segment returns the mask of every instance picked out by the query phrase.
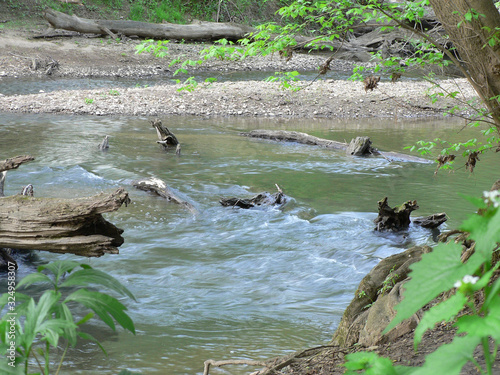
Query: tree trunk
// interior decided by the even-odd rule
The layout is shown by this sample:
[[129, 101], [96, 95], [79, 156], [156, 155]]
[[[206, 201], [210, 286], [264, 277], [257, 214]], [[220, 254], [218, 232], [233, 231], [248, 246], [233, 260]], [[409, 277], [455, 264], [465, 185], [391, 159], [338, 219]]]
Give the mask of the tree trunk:
[[83, 256], [101, 256], [106, 253], [118, 254], [118, 248], [125, 240], [120, 236], [123, 231], [104, 219], [101, 213], [116, 211], [123, 203], [127, 204], [130, 200], [126, 191], [120, 188], [111, 194], [101, 194], [91, 197], [74, 199], [36, 198], [18, 195], [0, 198], [0, 248], [11, 248], [29, 250], [41, 250], [60, 253], [71, 253]]
[[195, 40], [217, 40], [223, 38], [234, 40], [238, 40], [243, 38], [249, 33], [256, 30], [244, 25], [228, 23], [223, 23], [201, 22], [185, 25], [165, 23], [161, 24], [156, 24], [127, 20], [95, 20], [80, 18], [74, 15], [70, 16], [64, 13], [58, 12], [48, 8], [44, 13], [44, 17], [54, 29], [63, 29], [82, 33], [105, 34], [114, 33], [129, 36], [135, 35], [135, 36], [158, 39]]
[[[496, 27], [500, 26], [500, 15], [492, 0], [430, 0], [431, 5], [437, 17], [445, 28], [459, 54], [464, 66], [472, 79], [471, 83], [491, 113], [497, 128], [500, 133], [500, 102], [496, 99], [492, 99], [500, 94], [500, 47], [498, 43], [492, 47], [488, 44], [489, 39], [497, 32]], [[465, 15], [472, 12], [473, 15], [479, 13], [479, 17], [466, 22]]]

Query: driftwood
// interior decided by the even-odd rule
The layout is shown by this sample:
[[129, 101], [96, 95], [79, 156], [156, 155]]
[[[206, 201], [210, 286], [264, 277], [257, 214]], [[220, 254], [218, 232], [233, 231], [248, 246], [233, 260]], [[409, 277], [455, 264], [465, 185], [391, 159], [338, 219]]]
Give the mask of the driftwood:
[[249, 199], [235, 198], [221, 198], [219, 202], [222, 206], [239, 207], [245, 209], [252, 208], [256, 206], [268, 205], [266, 206], [275, 205], [283, 205], [288, 201], [288, 197], [284, 194], [281, 188], [277, 185], [278, 192], [273, 194], [266, 192], [261, 193]]
[[18, 168], [21, 164], [27, 162], [35, 160], [32, 156], [28, 155], [24, 155], [22, 156], [18, 156], [4, 160], [0, 160], [0, 172]]
[[417, 204], [416, 200], [406, 202], [399, 206], [392, 208], [387, 203], [388, 198], [386, 197], [378, 202], [378, 217], [373, 221], [376, 225], [375, 231], [400, 231], [408, 228], [411, 222], [410, 217], [411, 212], [420, 208]]
[[115, 211], [123, 205], [130, 201], [127, 192], [121, 188], [110, 194], [102, 193], [92, 197], [72, 199], [44, 198], [36, 198], [18, 195], [0, 198], [0, 248], [10, 248], [30, 250], [40, 250], [61, 253], [71, 253], [83, 256], [101, 256], [107, 253], [117, 254], [119, 246], [123, 244], [124, 240], [121, 235], [123, 231], [104, 219], [102, 213]]
[[178, 204], [186, 208], [196, 215], [199, 211], [191, 204], [183, 200], [178, 197], [171, 191], [163, 180], [156, 178], [149, 178], [151, 179], [137, 180], [132, 182], [133, 186], [141, 190], [152, 192], [164, 198], [168, 201]]
[[[157, 143], [162, 145], [165, 149], [169, 146], [176, 146], [176, 153], [178, 152], [180, 154], [180, 144], [175, 135], [167, 128], [163, 126], [161, 120], [157, 119], [151, 121], [152, 127], [156, 128], [157, 135], [159, 139]], [[177, 151], [177, 147], [178, 149], [179, 151]]]
[[412, 221], [415, 224], [421, 226], [425, 228], [433, 229], [436, 228], [442, 224], [447, 221], [446, 213], [436, 213], [438, 214], [429, 215], [429, 216], [413, 218]]
[[309, 135], [305, 133], [293, 131], [275, 130], [253, 130], [247, 133], [240, 133], [240, 135], [254, 138], [258, 138], [267, 139], [275, 141], [281, 141], [294, 142], [311, 145], [342, 150], [346, 150], [346, 145], [345, 143], [324, 139]]
[[98, 149], [102, 151], [109, 149], [109, 137], [110, 136], [106, 135], [103, 140], [98, 146]]
[[9, 170], [18, 168], [20, 165], [26, 162], [32, 161], [35, 159], [29, 155], [24, 155], [22, 156], [18, 156], [0, 161], [0, 197], [4, 197], [4, 187], [6, 175], [7, 171]]
[[255, 31], [255, 29], [244, 25], [227, 23], [199, 22], [185, 25], [168, 23], [156, 24], [126, 20], [95, 20], [80, 18], [75, 15], [71, 16], [48, 8], [44, 13], [43, 17], [47, 20], [52, 28], [94, 34], [109, 35], [110, 33], [128, 36], [137, 36], [147, 38], [177, 40], [217, 40], [223, 38], [234, 40], [238, 40], [244, 38], [247, 34]]
[[[245, 133], [240, 133], [240, 135], [255, 138], [270, 139], [270, 140], [302, 143], [303, 144], [312, 145], [339, 150], [344, 150], [349, 153], [355, 150], [348, 151], [348, 144], [346, 143], [334, 141], [313, 136], [301, 132], [278, 130], [255, 130]], [[355, 144], [361, 145], [361, 149], [369, 142], [369, 147], [365, 148], [365, 152], [362, 156], [381, 156], [390, 162], [395, 161], [411, 162], [428, 163], [432, 163], [432, 161], [418, 157], [395, 152], [383, 152], [371, 147], [371, 141], [365, 137], [356, 137], [362, 140], [353, 140]]]

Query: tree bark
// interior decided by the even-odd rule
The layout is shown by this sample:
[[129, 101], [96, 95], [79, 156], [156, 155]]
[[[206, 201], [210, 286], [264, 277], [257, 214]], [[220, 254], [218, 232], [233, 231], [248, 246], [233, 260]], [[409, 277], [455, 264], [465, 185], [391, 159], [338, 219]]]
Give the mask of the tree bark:
[[[500, 133], [500, 102], [496, 99], [492, 99], [500, 94], [500, 44], [491, 47], [488, 43], [489, 39], [497, 32], [496, 27], [500, 26], [500, 14], [492, 0], [430, 0], [431, 5], [437, 17], [445, 28], [459, 54], [463, 65], [471, 77], [470, 82], [492, 115], [497, 128]], [[471, 21], [466, 21], [465, 14], [476, 11], [479, 15], [477, 19], [473, 17]]]
[[217, 40], [223, 38], [234, 40], [238, 40], [243, 38], [249, 33], [256, 30], [244, 25], [228, 23], [223, 23], [201, 22], [185, 25], [165, 23], [157, 24], [126, 20], [95, 20], [80, 18], [74, 15], [70, 16], [64, 13], [58, 12], [48, 8], [44, 13], [44, 17], [54, 29], [63, 29], [82, 33], [103, 34], [108, 34], [108, 31], [118, 34], [129, 36], [135, 35], [135, 36], [158, 39], [195, 40]]
[[128, 193], [121, 188], [110, 194], [102, 193], [92, 197], [73, 199], [43, 198], [37, 198], [18, 195], [0, 198], [0, 248], [11, 248], [29, 250], [41, 250], [59, 253], [71, 253], [83, 256], [101, 256], [107, 253], [118, 254], [118, 247], [123, 244], [124, 240], [121, 235], [124, 231], [102, 218], [102, 213], [115, 211], [125, 203], [129, 203]]
[[375, 231], [399, 231], [408, 228], [411, 222], [410, 217], [411, 212], [419, 208], [417, 204], [416, 200], [406, 202], [399, 206], [392, 208], [387, 203], [388, 198], [386, 197], [378, 202], [378, 217], [373, 221], [376, 225]]

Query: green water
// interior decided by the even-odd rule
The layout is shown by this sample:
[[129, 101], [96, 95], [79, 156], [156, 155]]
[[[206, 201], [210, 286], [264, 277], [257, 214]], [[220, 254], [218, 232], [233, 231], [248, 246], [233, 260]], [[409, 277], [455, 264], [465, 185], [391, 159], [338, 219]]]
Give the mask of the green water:
[[[261, 128], [297, 130], [321, 137], [341, 141], [360, 135], [368, 135], [378, 149], [399, 151], [419, 139], [472, 137], [475, 133], [459, 132], [462, 122], [448, 120], [404, 121], [363, 119], [358, 121], [257, 119], [162, 117], [163, 124], [175, 133], [182, 144], [182, 156], [163, 151], [156, 143], [156, 135], [147, 118], [10, 115], [0, 114], [0, 159], [29, 153], [37, 159], [7, 174], [6, 195], [17, 194], [23, 185], [32, 183], [37, 197], [75, 197], [91, 195], [123, 186], [129, 191], [133, 203], [105, 217], [124, 230], [125, 243], [118, 254], [92, 259], [39, 252], [33, 261], [21, 263], [19, 278], [30, 272], [39, 264], [56, 259], [76, 259], [112, 274], [132, 290], [139, 302], [123, 300], [136, 324], [137, 336], [120, 331], [113, 333], [97, 321], [88, 324], [88, 331], [99, 339], [108, 352], [109, 358], [104, 357], [95, 344], [83, 343], [69, 352], [63, 374], [115, 374], [125, 368], [147, 374], [202, 374], [205, 359], [263, 359], [325, 343], [330, 339], [361, 278], [382, 258], [417, 244], [433, 244], [431, 231], [413, 227], [405, 234], [380, 234], [372, 231], [378, 201], [387, 195], [392, 206], [410, 199], [419, 201], [419, 216], [444, 211], [449, 215], [448, 228], [458, 225], [473, 209], [459, 194], [479, 195], [500, 177], [495, 154], [484, 155], [472, 176], [461, 169], [452, 174], [441, 172], [434, 176], [435, 164], [391, 162], [382, 159], [349, 158], [338, 152], [304, 145], [252, 139], [240, 136], [238, 132]], [[286, 207], [249, 210], [223, 208], [217, 201], [223, 196], [249, 197], [262, 191], [274, 191], [277, 183], [292, 199]], [[201, 212], [197, 216], [159, 198], [132, 188], [132, 179], [159, 177]], [[256, 369], [235, 366], [210, 370], [214, 374], [246, 374]], [[111, 136], [109, 152], [99, 152], [96, 147], [105, 135]]]

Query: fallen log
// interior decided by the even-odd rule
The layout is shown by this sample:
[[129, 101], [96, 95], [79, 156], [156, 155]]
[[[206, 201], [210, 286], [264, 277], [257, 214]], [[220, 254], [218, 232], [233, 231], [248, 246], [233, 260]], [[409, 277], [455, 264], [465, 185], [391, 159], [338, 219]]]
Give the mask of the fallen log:
[[0, 198], [0, 248], [11, 248], [29, 250], [40, 250], [59, 253], [71, 253], [77, 255], [91, 257], [98, 257], [108, 253], [117, 254], [119, 246], [123, 244], [124, 240], [122, 236], [123, 230], [102, 218], [102, 213], [116, 211], [124, 204], [128, 204], [130, 200], [126, 191], [121, 188], [110, 194], [102, 193], [91, 197], [72, 199], [46, 198], [38, 198], [18, 195]]
[[148, 191], [156, 194], [166, 199], [168, 202], [172, 202], [180, 205], [188, 209], [194, 214], [198, 214], [198, 210], [194, 206], [188, 202], [181, 199], [174, 194], [172, 190], [168, 188], [168, 187], [164, 181], [158, 178], [152, 178], [148, 179], [138, 180], [132, 182], [133, 186], [141, 190]]
[[293, 131], [275, 130], [253, 130], [247, 133], [240, 133], [240, 135], [255, 138], [270, 139], [268, 140], [278, 141], [295, 142], [305, 144], [318, 146], [327, 148], [331, 148], [341, 150], [345, 150], [347, 147], [345, 143], [324, 139], [309, 135], [305, 133]]
[[216, 40], [224, 38], [231, 40], [238, 40], [243, 38], [248, 34], [255, 31], [255, 29], [244, 25], [229, 23], [200, 22], [184, 25], [167, 23], [157, 24], [126, 20], [96, 20], [80, 18], [75, 15], [71, 16], [48, 8], [43, 15], [53, 29], [61, 29], [83, 33], [98, 34], [102, 35], [111, 33], [129, 36], [137, 36], [147, 38], [177, 40]]
[[[432, 161], [418, 157], [395, 152], [383, 152], [371, 147], [371, 140], [367, 137], [357, 137], [350, 142], [355, 146], [360, 146], [348, 150], [349, 145], [346, 143], [315, 137], [302, 132], [279, 130], [253, 130], [249, 132], [239, 133], [242, 136], [265, 139], [276, 141], [295, 142], [310, 145], [339, 150], [345, 150], [347, 154], [351, 154], [351, 152], [358, 153], [361, 148], [365, 152], [360, 156], [381, 156], [390, 162], [395, 161], [411, 162], [432, 163]], [[357, 138], [361, 138], [358, 142]]]

